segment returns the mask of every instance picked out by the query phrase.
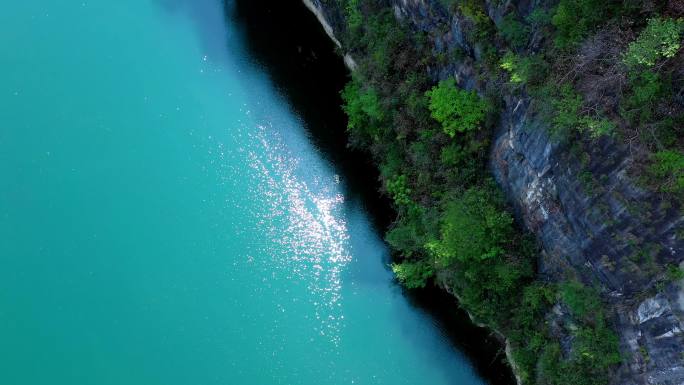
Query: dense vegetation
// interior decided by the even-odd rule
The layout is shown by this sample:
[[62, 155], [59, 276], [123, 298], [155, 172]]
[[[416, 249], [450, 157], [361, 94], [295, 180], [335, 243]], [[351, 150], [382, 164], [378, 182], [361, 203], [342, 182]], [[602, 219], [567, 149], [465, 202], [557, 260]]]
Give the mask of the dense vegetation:
[[[681, 108], [672, 102], [672, 84], [677, 69], [671, 60], [680, 53], [684, 21], [668, 15], [663, 9], [643, 9], [634, 1], [560, 0], [554, 8], [538, 8], [524, 18], [511, 10], [497, 26], [488, 16], [483, 0], [442, 0], [442, 4], [469, 26], [466, 38], [481, 54], [480, 78], [494, 79], [467, 90], [453, 78], [438, 79], [432, 69], [464, 57], [462, 49], [434, 48], [422, 31], [410, 31], [395, 18], [391, 8], [384, 1], [346, 0], [344, 10], [347, 23], [342, 43], [359, 65], [343, 93], [351, 145], [370, 151], [380, 167], [383, 190], [392, 198], [398, 217], [385, 237], [398, 256], [392, 270], [407, 288], [423, 287], [434, 279], [453, 290], [462, 305], [478, 320], [505, 334], [513, 348], [513, 356], [523, 383], [552, 384], [607, 384], [611, 370], [621, 361], [616, 338], [598, 292], [569, 277], [559, 285], [538, 280], [536, 272], [536, 242], [516, 225], [496, 184], [488, 177], [487, 158], [499, 100], [499, 87], [536, 96], [535, 111], [549, 122], [551, 136], [580, 149], [606, 137], [628, 142], [646, 166], [636, 171], [645, 186], [679, 200], [684, 192], [684, 157], [680, 140], [684, 120]], [[599, 75], [603, 89], [616, 88], [599, 96], [587, 93], [577, 66]], [[634, 34], [622, 33], [619, 42], [603, 39], [597, 31], [607, 25], [610, 31], [623, 28]], [[681, 277], [680, 269], [662, 269], [664, 275]], [[646, 11], [651, 15], [645, 24], [638, 22]], [[559, 335], [571, 343], [561, 347]], [[587, 185], [593, 184], [593, 175], [586, 175]], [[562, 309], [560, 319], [551, 309]], [[616, 44], [617, 49], [607, 49], [605, 44]], [[590, 61], [582, 59], [588, 55], [597, 56]], [[526, 49], [534, 42], [535, 50]]]

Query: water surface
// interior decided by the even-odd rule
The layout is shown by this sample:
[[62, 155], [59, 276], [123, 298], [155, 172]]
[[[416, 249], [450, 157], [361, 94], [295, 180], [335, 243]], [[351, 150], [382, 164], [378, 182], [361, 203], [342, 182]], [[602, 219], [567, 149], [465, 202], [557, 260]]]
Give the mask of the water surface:
[[412, 306], [393, 281], [387, 266], [388, 252], [346, 176], [308, 134], [316, 129], [291, 103], [248, 48], [243, 27], [234, 18], [235, 4], [218, 0], [87, 0], [81, 1], [29, 0], [7, 4], [0, 17], [0, 176], [0, 375], [0, 383], [17, 385], [108, 384], [146, 385], [245, 384], [481, 384], [469, 360], [452, 345], [430, 316]]

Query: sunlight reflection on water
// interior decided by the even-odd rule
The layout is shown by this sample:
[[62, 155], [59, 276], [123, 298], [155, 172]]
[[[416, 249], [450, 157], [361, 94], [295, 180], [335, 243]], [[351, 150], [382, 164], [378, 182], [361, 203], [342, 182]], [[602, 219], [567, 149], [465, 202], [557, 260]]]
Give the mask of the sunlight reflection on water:
[[293, 155], [284, 143], [282, 137], [269, 125], [258, 125], [253, 136], [262, 148], [257, 151], [249, 151], [250, 167], [255, 169], [260, 180], [255, 194], [269, 197], [269, 208], [262, 219], [274, 245], [266, 254], [271, 256], [273, 265], [287, 273], [288, 278], [308, 283], [309, 300], [315, 309], [315, 317], [321, 324], [316, 331], [336, 345], [340, 343], [340, 332], [344, 319], [341, 306], [342, 272], [351, 259], [348, 247], [349, 235], [343, 213], [344, 196], [340, 191], [339, 178], [332, 176], [328, 178], [307, 178], [304, 173], [310, 165]]

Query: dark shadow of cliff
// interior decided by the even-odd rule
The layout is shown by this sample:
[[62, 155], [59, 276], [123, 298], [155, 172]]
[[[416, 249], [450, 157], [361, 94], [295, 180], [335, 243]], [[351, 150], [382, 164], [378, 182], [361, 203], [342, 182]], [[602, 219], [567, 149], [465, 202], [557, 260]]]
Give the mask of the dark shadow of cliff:
[[[315, 17], [303, 4], [301, 0], [272, 0], [268, 1], [236, 0], [234, 14], [228, 13], [244, 32], [248, 50], [269, 74], [277, 87], [284, 94], [291, 105], [303, 118], [312, 140], [339, 169], [347, 183], [351, 194], [359, 196], [374, 219], [378, 231], [383, 231], [394, 216], [387, 201], [379, 198], [376, 166], [372, 165], [368, 155], [347, 148], [346, 118], [340, 107], [342, 101], [339, 93], [348, 80], [348, 73], [341, 58], [335, 51], [335, 45], [327, 36]], [[453, 344], [457, 349], [466, 353], [481, 376], [494, 385], [509, 385], [515, 383], [510, 369], [506, 363], [502, 345], [488, 330], [475, 326], [464, 311], [460, 309], [454, 297], [439, 288], [404, 292], [414, 307], [430, 315], [439, 329]]]
[[268, 0], [264, 1], [235, 0], [231, 11], [227, 6], [227, 16], [243, 34], [246, 47], [252, 58], [263, 68], [294, 111], [301, 117], [313, 143], [329, 161], [333, 163], [344, 181], [347, 196], [362, 203], [371, 215], [375, 226], [384, 230], [393, 217], [388, 201], [377, 193], [379, 185], [377, 172], [368, 155], [347, 147], [346, 117], [340, 107], [342, 103], [340, 92], [348, 80], [348, 74], [341, 59], [335, 52], [335, 45], [325, 34], [315, 18], [299, 0]]

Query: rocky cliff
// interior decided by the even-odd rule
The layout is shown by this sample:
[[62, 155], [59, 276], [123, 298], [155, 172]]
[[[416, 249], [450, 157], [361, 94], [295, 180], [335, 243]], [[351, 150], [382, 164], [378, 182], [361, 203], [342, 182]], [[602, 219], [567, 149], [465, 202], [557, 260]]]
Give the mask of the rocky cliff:
[[[681, 207], [659, 193], [651, 191], [637, 182], [632, 170], [641, 159], [627, 141], [605, 136], [584, 144], [581, 157], [571, 144], [556, 140], [550, 132], [549, 122], [534, 105], [538, 102], [524, 90], [500, 88], [502, 102], [491, 148], [490, 169], [511, 204], [519, 221], [536, 236], [542, 246], [537, 268], [540, 279], [552, 282], [571, 276], [599, 290], [608, 310], [613, 327], [619, 335], [622, 362], [613, 375], [612, 383], [628, 385], [645, 384], [675, 385], [684, 383], [684, 294], [682, 282], [666, 279], [666, 266], [680, 266], [684, 259], [682, 236], [684, 224]], [[463, 55], [445, 60], [427, 70], [434, 81], [453, 76], [461, 87], [484, 92], [495, 80], [479, 77], [477, 68], [484, 59], [483, 46], [466, 39], [468, 21], [438, 0], [391, 0], [395, 17], [410, 25], [411, 29], [428, 37], [435, 55], [457, 49]], [[497, 26], [512, 8], [524, 18], [538, 8], [550, 9], [555, 3], [542, 0], [510, 0], [506, 1], [486, 1], [486, 14]], [[333, 1], [303, 0], [317, 15], [331, 36], [344, 29], [345, 10]], [[608, 52], [593, 53], [585, 43], [575, 54], [587, 62], [604, 60]], [[540, 39], [533, 29], [531, 39], [524, 49], [532, 53], [541, 46]], [[564, 309], [557, 305], [548, 317], [551, 323], [562, 322]], [[347, 55], [348, 67], [355, 68], [352, 56]], [[559, 340], [566, 338], [561, 331], [556, 334]], [[346, 48], [338, 42], [343, 53]]]

